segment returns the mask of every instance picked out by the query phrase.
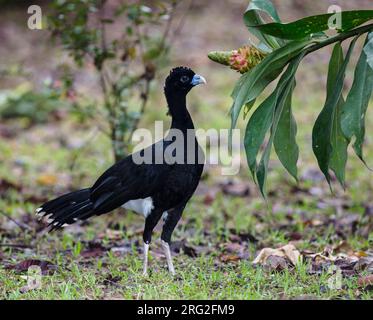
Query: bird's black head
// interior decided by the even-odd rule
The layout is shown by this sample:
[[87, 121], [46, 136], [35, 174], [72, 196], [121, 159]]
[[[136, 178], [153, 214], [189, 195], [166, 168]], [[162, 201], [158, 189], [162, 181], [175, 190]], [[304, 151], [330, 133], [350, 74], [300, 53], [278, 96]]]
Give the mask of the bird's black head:
[[177, 94], [187, 94], [193, 87], [197, 85], [206, 83], [206, 80], [201, 76], [197, 74], [189, 68], [185, 67], [178, 67], [173, 69], [172, 69], [169, 75], [166, 79], [165, 84], [165, 92], [171, 92]]

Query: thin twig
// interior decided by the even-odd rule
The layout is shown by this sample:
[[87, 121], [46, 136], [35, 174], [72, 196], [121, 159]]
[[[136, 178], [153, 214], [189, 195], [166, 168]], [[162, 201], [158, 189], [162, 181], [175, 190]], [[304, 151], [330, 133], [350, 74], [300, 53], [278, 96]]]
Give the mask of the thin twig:
[[[105, 65], [105, 61], [102, 61], [102, 63], [100, 67], [100, 83], [103, 91], [105, 107], [108, 109], [112, 116], [116, 116], [113, 114], [114, 110], [112, 110], [111, 105], [109, 100], [110, 92], [110, 91], [112, 87], [112, 82], [111, 84], [110, 79], [107, 75]], [[106, 28], [105, 24], [103, 20], [105, 16], [105, 0], [103, 0], [101, 4], [99, 15], [100, 23], [100, 31], [101, 48], [102, 52], [106, 52], [107, 51], [106, 36]]]
[[136, 42], [138, 42], [140, 50], [140, 56], [143, 57], [144, 57], [145, 51], [144, 45], [142, 39], [143, 37], [139, 26], [138, 23], [135, 23], [135, 29], [137, 40]]
[[100, 21], [101, 39], [101, 46], [103, 51], [106, 51], [107, 48], [106, 43], [106, 29], [105, 24], [103, 21], [103, 20], [105, 17], [105, 6], [106, 0], [102, 0], [100, 10]]
[[[132, 136], [134, 132], [138, 127], [139, 122], [141, 117], [144, 113], [148, 100], [150, 92], [150, 84], [152, 79], [147, 78], [146, 64], [144, 64], [144, 70], [145, 86], [144, 90], [141, 94], [142, 103], [140, 109], [139, 113], [139, 117], [135, 120], [132, 127], [131, 132], [127, 139], [127, 143], [129, 143]], [[166, 48], [166, 44], [167, 38], [172, 38], [169, 35], [175, 13], [175, 10], [177, 6], [177, 2], [176, 1], [172, 3], [170, 11], [170, 16], [168, 20], [164, 29], [163, 34], [159, 46], [160, 55], [162, 55]], [[141, 36], [139, 28], [137, 34], [139, 38], [140, 50], [143, 50], [141, 40]]]
[[177, 5], [177, 1], [173, 2], [171, 6], [169, 18], [167, 22], [161, 39], [159, 47], [159, 50], [162, 54], [165, 48], [166, 40], [169, 34], [174, 16], [175, 12], [175, 9]]
[[20, 248], [27, 248], [31, 249], [32, 248], [36, 248], [33, 246], [22, 244], [14, 244], [0, 243], [0, 247], [5, 247]]
[[31, 230], [31, 229], [28, 225], [24, 224], [21, 222], [20, 222], [13, 218], [9, 215], [2, 211], [0, 211], [0, 215], [1, 214], [14, 223], [20, 228], [24, 231], [27, 230]]
[[[116, 127], [115, 123], [116, 115], [115, 105], [110, 102], [110, 96], [113, 91], [114, 84], [106, 71], [105, 61], [102, 61], [102, 63], [99, 74], [100, 74], [100, 82], [104, 97], [104, 107], [108, 110], [109, 114], [108, 120], [109, 120], [110, 131], [109, 136], [110, 134], [111, 139], [115, 139], [116, 133]], [[104, 53], [107, 49], [106, 38], [106, 28], [105, 24], [103, 20], [105, 13], [105, 0], [102, 3], [100, 10], [100, 18], [101, 40], [101, 49]], [[115, 149], [114, 152], [115, 154]]]
[[78, 158], [81, 154], [83, 150], [84, 151], [96, 137], [100, 129], [99, 128], [95, 128], [91, 136], [86, 139], [81, 147], [76, 150], [75, 151], [72, 158], [71, 162], [69, 166], [70, 172], [73, 172], [74, 169]]
[[150, 90], [150, 84], [151, 80], [150, 79], [146, 79], [145, 87], [144, 91], [141, 95], [142, 103], [140, 109], [140, 113], [138, 118], [136, 119], [135, 120], [131, 130], [130, 136], [129, 134], [128, 137], [127, 143], [130, 143], [130, 140], [134, 132], [138, 127], [138, 125], [140, 121], [141, 116], [143, 115], [145, 111], [146, 105], [148, 101]]
[[169, 42], [171, 46], [176, 36], [180, 33], [184, 26], [186, 21], [187, 16], [189, 12], [193, 6], [194, 2], [194, 0], [190, 0], [190, 1], [188, 5], [185, 10], [183, 10], [184, 13], [180, 19], [178, 24], [170, 38]]

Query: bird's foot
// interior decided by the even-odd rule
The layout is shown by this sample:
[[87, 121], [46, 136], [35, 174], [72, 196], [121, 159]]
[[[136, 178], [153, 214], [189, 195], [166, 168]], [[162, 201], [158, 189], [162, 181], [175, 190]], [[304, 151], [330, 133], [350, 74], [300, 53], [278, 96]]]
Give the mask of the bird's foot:
[[166, 241], [162, 240], [162, 245], [166, 258], [169, 272], [173, 275], [175, 275], [176, 274], [172, 260], [171, 252], [169, 244]]

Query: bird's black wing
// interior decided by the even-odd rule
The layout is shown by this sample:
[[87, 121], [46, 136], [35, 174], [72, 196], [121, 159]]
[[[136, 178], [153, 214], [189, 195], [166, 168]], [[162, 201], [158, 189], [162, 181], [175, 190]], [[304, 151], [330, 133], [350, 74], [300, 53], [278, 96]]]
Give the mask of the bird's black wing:
[[[164, 184], [165, 179], [173, 169], [173, 166], [165, 163], [161, 161], [161, 164], [155, 164], [154, 160], [141, 164], [137, 164], [136, 157], [139, 153], [135, 153], [115, 164], [105, 172], [101, 176], [92, 187], [72, 192], [47, 202], [37, 209], [37, 212], [40, 217], [48, 217], [49, 221], [50, 230], [58, 229], [67, 224], [71, 224], [78, 220], [85, 220], [92, 216], [107, 213], [119, 207], [130, 200], [147, 198], [157, 193]], [[158, 146], [162, 151], [165, 143], [161, 141], [140, 152], [140, 154], [146, 150], [155, 150]]]
[[[158, 143], [154, 144], [145, 150], [151, 148], [153, 157], [151, 162], [139, 164], [134, 160], [136, 155], [131, 155], [115, 164], [100, 176], [91, 189], [90, 199], [93, 204], [93, 211], [98, 215], [111, 211], [119, 207], [129, 200], [142, 199], [151, 196], [159, 190], [163, 185], [164, 178], [171, 172], [173, 166], [164, 163], [156, 164], [154, 161], [155, 150], [157, 146], [163, 148], [163, 140]], [[144, 150], [140, 151], [144, 154]]]

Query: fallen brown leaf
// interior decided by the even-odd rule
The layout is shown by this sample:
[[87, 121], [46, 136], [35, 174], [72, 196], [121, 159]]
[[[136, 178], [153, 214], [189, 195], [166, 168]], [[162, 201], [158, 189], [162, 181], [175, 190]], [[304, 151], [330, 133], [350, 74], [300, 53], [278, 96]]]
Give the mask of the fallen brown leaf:
[[364, 270], [368, 272], [373, 273], [373, 253], [371, 252], [365, 252], [366, 256], [361, 257], [356, 264], [355, 269], [361, 271], [359, 270]]
[[216, 197], [216, 193], [212, 192], [208, 192], [204, 197], [203, 203], [206, 205], [210, 205], [215, 201]]
[[241, 231], [237, 233], [236, 229], [229, 229], [230, 233], [229, 237], [232, 242], [250, 242], [254, 243], [258, 242], [258, 239], [257, 239], [250, 233], [245, 232]]
[[56, 184], [57, 182], [57, 177], [54, 175], [48, 174], [46, 174], [39, 176], [36, 181], [38, 182], [37, 183], [43, 186], [52, 186]]
[[265, 265], [267, 261], [267, 259], [271, 256], [279, 257], [283, 257], [286, 261], [287, 260], [294, 266], [303, 260], [301, 254], [296, 248], [293, 244], [288, 244], [284, 246], [276, 249], [268, 248], [263, 248], [253, 262], [254, 265], [258, 264]]
[[358, 281], [359, 288], [360, 287], [365, 287], [371, 285], [373, 285], [373, 275], [367, 275], [369, 276], [364, 276], [359, 278]]
[[9, 181], [4, 179], [0, 179], [0, 193], [3, 193], [9, 189], [13, 189], [17, 191], [20, 191], [22, 188], [22, 186]]
[[271, 256], [268, 256], [263, 266], [264, 266], [265, 269], [270, 271], [274, 270], [275, 271], [281, 271], [288, 268], [289, 266], [288, 260], [285, 257], [273, 255], [269, 255]]
[[232, 262], [236, 262], [240, 260], [240, 257], [238, 255], [224, 254], [219, 257], [221, 262], [227, 263]]
[[0, 124], [0, 136], [7, 139], [14, 138], [16, 136], [17, 132], [17, 128], [13, 128], [13, 127]]
[[32, 259], [27, 259], [15, 265], [9, 265], [8, 264], [7, 269], [11, 269], [16, 271], [20, 273], [28, 271], [28, 270], [31, 266], [39, 266], [42, 272], [42, 275], [50, 275], [54, 273], [57, 269], [57, 266], [52, 263], [48, 261]]
[[81, 253], [81, 256], [85, 258], [90, 258], [102, 256], [102, 255], [108, 250], [99, 243], [89, 243], [89, 248], [85, 250]]
[[98, 236], [99, 239], [108, 238], [106, 239], [113, 240], [119, 240], [123, 239], [124, 235], [124, 232], [120, 230], [107, 229], [106, 228], [105, 233], [100, 233]]
[[224, 193], [225, 194], [233, 196], [241, 197], [245, 197], [250, 195], [250, 190], [248, 184], [243, 182], [238, 182], [228, 181], [228, 182], [222, 185], [222, 190]]
[[182, 251], [188, 256], [194, 258], [198, 256], [198, 248], [195, 247], [189, 244], [188, 244], [186, 240], [179, 240], [181, 241], [176, 241], [171, 243], [171, 250], [174, 252], [179, 253]]
[[119, 276], [114, 276], [114, 277], [110, 274], [104, 279], [103, 284], [106, 286], [111, 286], [109, 285], [118, 286], [118, 284], [117, 283], [121, 281], [122, 278]]

